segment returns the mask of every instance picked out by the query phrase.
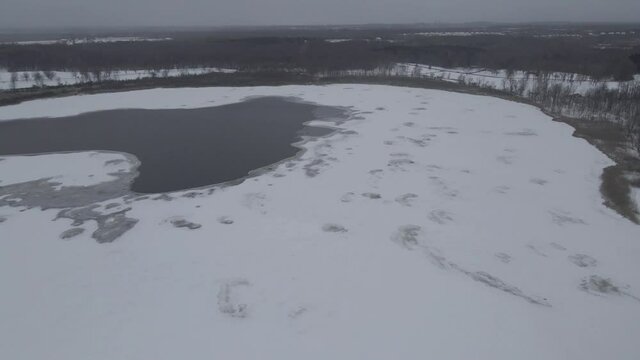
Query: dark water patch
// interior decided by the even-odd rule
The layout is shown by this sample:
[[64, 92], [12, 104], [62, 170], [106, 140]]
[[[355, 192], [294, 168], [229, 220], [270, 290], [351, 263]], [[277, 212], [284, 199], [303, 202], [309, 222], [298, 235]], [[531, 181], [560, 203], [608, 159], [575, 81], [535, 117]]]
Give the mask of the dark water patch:
[[140, 160], [139, 172], [130, 189], [140, 193], [159, 193], [200, 187], [235, 180], [246, 176], [250, 171], [258, 169], [295, 155], [300, 150], [292, 145], [304, 136], [323, 136], [333, 131], [326, 128], [303, 126], [305, 122], [322, 119], [346, 120], [346, 110], [342, 109], [299, 102], [287, 98], [275, 97], [262, 97], [223, 106], [195, 109], [170, 109], [156, 110], [126, 109], [102, 111], [55, 119], [41, 118], [0, 122], [0, 155], [7, 155], [96, 150], [118, 151], [133, 154]]

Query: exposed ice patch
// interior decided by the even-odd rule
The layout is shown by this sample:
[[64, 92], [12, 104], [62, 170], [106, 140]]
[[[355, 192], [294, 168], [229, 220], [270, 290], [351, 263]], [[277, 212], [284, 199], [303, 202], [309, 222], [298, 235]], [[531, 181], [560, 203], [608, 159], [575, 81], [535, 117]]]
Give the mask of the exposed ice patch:
[[596, 275], [592, 275], [585, 278], [580, 282], [579, 288], [584, 291], [594, 295], [611, 295], [624, 296], [640, 302], [640, 298], [630, 293], [630, 287], [627, 285], [622, 285], [615, 283], [612, 279], [606, 278]]
[[557, 250], [562, 251], [566, 251], [567, 249], [567, 248], [557, 243], [553, 242], [552, 241], [549, 245]]
[[217, 222], [218, 220], [218, 223], [226, 225], [230, 225], [234, 223], [234, 220], [232, 219], [228, 216], [220, 216], [222, 217], [218, 217]]
[[341, 196], [340, 201], [343, 203], [348, 203], [353, 201], [355, 196], [355, 193], [353, 192], [348, 192]]
[[527, 295], [517, 287], [506, 283], [497, 277], [484, 271], [471, 271], [449, 260], [437, 249], [422, 243], [421, 238], [424, 234], [422, 227], [415, 225], [405, 225], [399, 227], [397, 231], [391, 237], [392, 241], [400, 245], [404, 248], [410, 250], [422, 249], [424, 253], [432, 263], [444, 270], [454, 270], [463, 274], [485, 285], [502, 291], [521, 298], [533, 304], [547, 306], [551, 306], [547, 299], [535, 296]]
[[396, 197], [395, 201], [401, 205], [407, 207], [411, 207], [413, 203], [418, 197], [418, 195], [413, 193], [407, 193]]
[[593, 267], [597, 266], [597, 260], [594, 258], [590, 256], [583, 254], [576, 254], [574, 255], [570, 255], [568, 258], [571, 262], [580, 267]]
[[63, 239], [69, 239], [79, 235], [83, 233], [86, 230], [83, 228], [73, 228], [69, 229], [60, 234], [60, 238]]
[[248, 316], [248, 304], [240, 302], [240, 296], [238, 293], [239, 288], [246, 287], [250, 287], [251, 283], [245, 279], [230, 279], [220, 285], [217, 297], [218, 310], [225, 315], [236, 318], [244, 318]]
[[552, 210], [548, 212], [552, 215], [552, 221], [556, 224], [562, 226], [568, 224], [586, 225], [585, 221], [579, 218], [572, 216], [572, 214], [568, 212], [560, 210]]
[[302, 306], [298, 306], [289, 312], [288, 317], [291, 319], [296, 319], [302, 316], [310, 310], [306, 307]]
[[502, 291], [507, 293], [521, 298], [533, 304], [545, 306], [551, 306], [545, 298], [537, 297], [532, 296], [524, 294], [519, 288], [512, 285], [506, 283], [500, 279], [488, 273], [481, 271], [475, 272], [471, 272], [458, 268], [462, 272], [467, 275], [474, 280], [482, 283], [488, 286]]
[[409, 167], [415, 163], [413, 160], [402, 158], [398, 159], [393, 159], [388, 161], [388, 165], [387, 166], [393, 170], [407, 171]]
[[538, 185], [544, 185], [548, 183], [548, 180], [543, 179], [539, 178], [532, 178], [531, 177], [530, 182]]
[[326, 232], [337, 233], [345, 233], [348, 231], [347, 228], [342, 225], [338, 224], [328, 223], [330, 224], [326, 224], [322, 225], [322, 231]]
[[506, 263], [510, 263], [512, 259], [513, 258], [509, 255], [501, 252], [502, 253], [496, 253], [495, 255], [501, 262]]
[[426, 134], [427, 135], [423, 135], [418, 138], [411, 137], [405, 136], [398, 136], [398, 140], [402, 140], [419, 147], [425, 147], [429, 145], [429, 143], [433, 137], [432, 135]]
[[431, 211], [428, 216], [431, 221], [441, 225], [448, 223], [453, 221], [453, 215], [449, 212], [441, 209], [437, 209]]
[[512, 132], [508, 132], [504, 133], [507, 135], [518, 136], [535, 136], [539, 135], [533, 130], [529, 129], [524, 129], [524, 130]]
[[500, 155], [496, 157], [496, 159], [497, 161], [502, 163], [506, 165], [510, 165], [513, 164], [514, 158], [513, 156], [501, 155]]
[[407, 249], [411, 250], [415, 249], [418, 245], [418, 238], [422, 231], [422, 227], [415, 225], [404, 225], [399, 227], [396, 233], [392, 236], [392, 240], [396, 243]]
[[97, 205], [90, 205], [90, 206], [67, 209], [61, 211], [57, 214], [57, 218], [65, 218], [73, 220], [75, 225], [81, 225], [87, 221], [96, 221], [98, 228], [92, 233], [92, 237], [99, 243], [110, 243], [118, 238], [131, 229], [137, 224], [139, 220], [127, 217], [126, 213], [132, 209], [128, 208], [110, 213], [103, 213], [96, 211]]
[[534, 253], [542, 257], [548, 257], [548, 255], [542, 251], [537, 247], [531, 244], [527, 244], [526, 247], [532, 251]]
[[382, 196], [378, 193], [367, 192], [360, 194], [364, 197], [374, 200], [381, 199]]
[[304, 165], [305, 173], [308, 177], [315, 177], [321, 173], [322, 169], [326, 167], [328, 164], [324, 159], [320, 158], [317, 158]]
[[174, 217], [167, 220], [175, 227], [178, 228], [183, 228], [191, 230], [195, 230], [201, 228], [202, 226], [201, 224], [195, 223], [187, 220], [181, 217]]

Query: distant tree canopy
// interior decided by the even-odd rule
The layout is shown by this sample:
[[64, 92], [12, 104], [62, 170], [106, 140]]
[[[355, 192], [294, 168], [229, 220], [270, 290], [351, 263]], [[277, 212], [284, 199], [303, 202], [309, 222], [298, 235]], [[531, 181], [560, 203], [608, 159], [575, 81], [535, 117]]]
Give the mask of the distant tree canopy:
[[600, 49], [582, 41], [562, 39], [544, 39], [528, 37], [504, 36], [475, 36], [469, 37], [431, 39], [387, 46], [382, 50], [393, 55], [399, 61], [405, 61], [435, 65], [445, 67], [469, 67], [473, 66], [494, 69], [577, 73], [587, 75], [595, 78], [614, 77], [620, 80], [628, 80], [637, 72], [628, 50], [612, 48]]
[[137, 69], [155, 70], [159, 69], [202, 66], [227, 67], [249, 70], [298, 70], [310, 72], [331, 70], [368, 69], [397, 62], [413, 62], [445, 67], [478, 67], [494, 69], [579, 73], [596, 78], [614, 77], [619, 80], [627, 80], [640, 70], [640, 47], [633, 48], [600, 46], [595, 40], [588, 38], [545, 38], [515, 35], [505, 36], [488, 35], [427, 37], [423, 36], [406, 36], [388, 40], [376, 37], [353, 39], [349, 41], [328, 41], [320, 37], [274, 36], [259, 36], [252, 33], [250, 37], [219, 38], [202, 36], [184, 37], [173, 41], [63, 44], [37, 45], [0, 45], [0, 66], [13, 71], [40, 71], [63, 70], [85, 72]]
[[204, 39], [167, 41], [163, 42], [93, 43], [74, 45], [55, 44], [51, 45], [0, 45], [0, 65], [12, 71], [41, 70], [63, 70], [90, 71], [94, 69], [110, 70], [117, 69], [156, 69], [182, 67], [210, 66], [260, 69], [302, 68], [307, 69], [321, 68], [334, 69], [344, 69], [352, 67], [370, 67], [379, 65], [384, 61], [380, 56], [372, 58], [370, 47], [364, 42], [354, 42], [333, 44], [320, 40], [310, 40], [298, 38], [250, 38], [246, 39], [214, 41]]

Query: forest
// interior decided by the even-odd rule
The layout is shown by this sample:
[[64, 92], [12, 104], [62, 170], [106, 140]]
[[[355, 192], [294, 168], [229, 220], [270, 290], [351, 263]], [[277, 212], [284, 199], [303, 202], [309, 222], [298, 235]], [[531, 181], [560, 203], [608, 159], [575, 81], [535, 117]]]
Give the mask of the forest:
[[264, 71], [299, 70], [311, 73], [330, 70], [369, 69], [400, 62], [411, 62], [446, 67], [474, 67], [497, 69], [577, 73], [596, 78], [612, 78], [616, 80], [628, 80], [640, 71], [640, 30], [620, 32], [618, 36], [601, 35], [595, 36], [582, 33], [551, 35], [526, 29], [511, 33], [496, 31], [501, 29], [471, 32], [467, 29], [469, 36], [459, 36], [461, 28], [442, 33], [420, 32], [425, 29], [403, 27], [398, 29], [324, 30], [272, 30], [260, 32], [256, 30], [188, 32], [175, 34], [166, 41], [114, 42], [86, 42], [70, 45], [66, 43], [40, 44], [17, 44], [9, 42], [0, 43], [0, 67], [12, 71], [46, 71], [50, 70], [88, 72], [145, 69], [159, 69], [193, 67], [223, 67], [249, 71]]

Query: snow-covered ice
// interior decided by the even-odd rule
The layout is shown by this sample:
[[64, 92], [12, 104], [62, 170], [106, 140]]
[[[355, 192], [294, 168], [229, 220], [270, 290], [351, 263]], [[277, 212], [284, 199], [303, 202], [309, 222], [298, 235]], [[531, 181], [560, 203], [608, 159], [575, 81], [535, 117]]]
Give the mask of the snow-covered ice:
[[123, 172], [131, 172], [136, 165], [131, 163], [128, 157], [120, 153], [99, 152], [90, 151], [84, 152], [45, 154], [34, 156], [10, 156], [0, 157], [0, 174], [0, 186], [21, 183], [37, 179], [47, 178], [52, 182], [58, 183], [62, 186], [89, 186], [113, 180], [117, 178], [112, 174]]
[[[490, 97], [402, 87], [345, 84], [323, 86], [163, 89], [40, 100], [0, 108], [0, 119], [67, 116], [81, 112], [122, 108], [182, 108], [229, 104], [253, 96], [290, 96], [324, 105], [350, 107], [353, 116], [329, 136], [299, 144], [307, 151], [237, 185], [199, 189], [161, 195], [117, 197], [57, 218], [59, 210], [0, 206], [0, 359], [419, 359], [637, 359], [640, 354], [640, 228], [603, 205], [599, 190], [601, 170], [613, 162], [582, 139], [571, 137], [573, 130], [531, 106]], [[10, 182], [47, 177], [47, 163], [56, 181], [91, 186], [96, 182], [83, 176], [83, 170], [102, 179], [111, 172], [96, 170], [117, 153], [100, 156], [85, 153], [5, 158], [11, 171], [0, 169], [0, 180]], [[121, 221], [128, 226], [111, 242], [98, 243], [91, 235], [113, 221]], [[62, 168], [81, 160], [83, 167], [67, 171]], [[97, 220], [78, 221], [89, 211]]]

